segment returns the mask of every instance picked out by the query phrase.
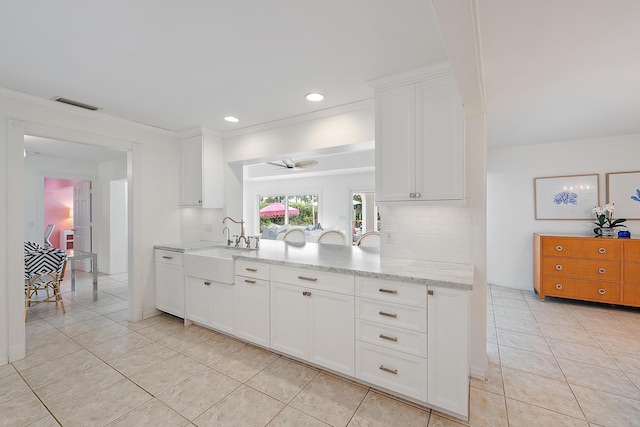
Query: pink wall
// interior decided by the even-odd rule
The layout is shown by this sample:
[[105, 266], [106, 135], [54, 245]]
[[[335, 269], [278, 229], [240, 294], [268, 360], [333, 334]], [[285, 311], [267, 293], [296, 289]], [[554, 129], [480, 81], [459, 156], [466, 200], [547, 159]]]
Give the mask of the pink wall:
[[53, 233], [50, 238], [50, 240], [53, 246], [63, 249], [60, 245], [59, 231], [63, 230], [69, 230], [73, 228], [73, 219], [69, 217], [69, 212], [73, 205], [73, 184], [78, 181], [53, 178], [45, 178], [44, 189], [44, 230], [48, 224], [55, 224]]

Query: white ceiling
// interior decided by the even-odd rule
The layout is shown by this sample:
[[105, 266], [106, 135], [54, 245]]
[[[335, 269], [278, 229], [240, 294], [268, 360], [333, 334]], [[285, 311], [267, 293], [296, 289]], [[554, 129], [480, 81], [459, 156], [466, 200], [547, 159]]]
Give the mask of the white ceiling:
[[490, 146], [527, 144], [591, 138], [621, 134], [640, 133], [640, 0], [517, 0], [478, 0], [478, 8], [488, 121], [488, 140]]

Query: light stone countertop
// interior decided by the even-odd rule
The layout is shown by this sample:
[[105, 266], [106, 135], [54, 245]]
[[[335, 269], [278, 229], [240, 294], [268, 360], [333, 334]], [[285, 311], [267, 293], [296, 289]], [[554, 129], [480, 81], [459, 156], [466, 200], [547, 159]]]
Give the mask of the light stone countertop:
[[154, 245], [154, 249], [156, 249], [182, 253], [212, 248], [221, 246], [223, 244], [217, 242], [209, 241], [195, 241], [197, 242], [178, 243], [174, 243], [158, 245]]

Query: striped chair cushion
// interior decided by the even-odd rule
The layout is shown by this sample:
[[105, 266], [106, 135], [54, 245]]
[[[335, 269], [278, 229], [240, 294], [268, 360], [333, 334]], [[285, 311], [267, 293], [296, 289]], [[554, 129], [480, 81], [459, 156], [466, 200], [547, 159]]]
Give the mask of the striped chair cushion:
[[42, 248], [38, 243], [26, 241], [24, 243], [24, 252], [25, 254]]
[[48, 274], [59, 275], [61, 272], [67, 257], [65, 252], [56, 248], [42, 248], [26, 253], [24, 257], [25, 261], [25, 280], [28, 280], [36, 276]]

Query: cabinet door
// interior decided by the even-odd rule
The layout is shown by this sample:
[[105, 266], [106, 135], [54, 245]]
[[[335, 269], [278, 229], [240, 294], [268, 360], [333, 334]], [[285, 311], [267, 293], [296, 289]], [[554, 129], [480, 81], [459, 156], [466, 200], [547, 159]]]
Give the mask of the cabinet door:
[[469, 320], [468, 307], [468, 292], [449, 288], [428, 288], [431, 293], [428, 298], [428, 403], [458, 415], [467, 420], [468, 414], [469, 372], [468, 339]]
[[381, 202], [390, 201], [413, 200], [409, 195], [415, 191], [415, 168], [416, 164], [415, 149], [415, 102], [414, 85], [409, 85], [380, 91], [376, 93], [375, 147], [376, 165], [376, 201]]
[[239, 337], [263, 346], [268, 347], [270, 343], [269, 334], [269, 281], [251, 278], [236, 276], [235, 292], [236, 302], [235, 306], [236, 320], [236, 335]]
[[212, 304], [212, 282], [209, 280], [188, 276], [185, 283], [185, 318], [193, 321], [202, 325], [209, 326], [211, 318]]
[[209, 324], [211, 327], [224, 332], [235, 333], [234, 322], [234, 284], [228, 284], [216, 282], [212, 282], [211, 287], [211, 316]]
[[301, 287], [272, 282], [271, 287], [271, 348], [301, 359], [307, 359], [308, 353], [308, 334], [309, 302], [308, 297], [302, 294], [307, 290]]
[[182, 266], [169, 264], [160, 262], [156, 262], [156, 309], [172, 314], [179, 317], [184, 317], [184, 309], [185, 291], [183, 271]]
[[193, 137], [181, 140], [180, 146], [181, 162], [180, 206], [202, 206], [203, 201], [202, 192], [202, 175], [203, 143], [202, 136], [198, 135]]
[[310, 344], [309, 361], [341, 373], [354, 376], [355, 348], [354, 300], [353, 296], [324, 291], [312, 290], [309, 297], [310, 303]]
[[421, 194], [415, 200], [456, 200], [463, 199], [464, 181], [464, 130], [462, 105], [455, 81], [451, 78], [428, 80], [427, 81], [416, 84], [416, 153], [415, 157], [418, 164], [416, 168], [416, 193]]

